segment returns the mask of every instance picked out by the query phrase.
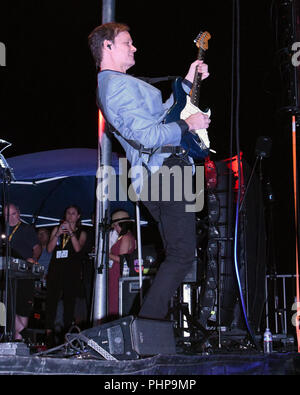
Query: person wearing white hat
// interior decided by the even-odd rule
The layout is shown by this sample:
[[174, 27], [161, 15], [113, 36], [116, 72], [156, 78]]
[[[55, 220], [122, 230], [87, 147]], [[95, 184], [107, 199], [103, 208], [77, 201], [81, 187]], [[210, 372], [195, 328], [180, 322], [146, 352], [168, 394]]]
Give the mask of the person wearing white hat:
[[133, 253], [136, 248], [136, 240], [134, 234], [134, 220], [130, 218], [129, 213], [123, 210], [118, 210], [112, 214], [111, 221], [111, 225], [118, 235], [117, 239], [110, 249], [109, 258], [112, 262], [109, 268], [108, 277], [108, 317], [111, 319], [119, 317], [119, 280], [121, 273], [121, 256], [124, 255]]

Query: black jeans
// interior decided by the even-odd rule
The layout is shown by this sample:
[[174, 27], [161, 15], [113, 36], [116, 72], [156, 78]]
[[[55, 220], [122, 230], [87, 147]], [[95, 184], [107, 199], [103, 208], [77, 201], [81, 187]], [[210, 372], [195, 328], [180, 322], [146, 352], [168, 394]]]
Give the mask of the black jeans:
[[63, 313], [64, 321], [64, 327], [63, 329], [65, 332], [69, 330], [75, 318], [75, 310], [76, 298], [80, 293], [81, 282], [80, 279], [80, 272], [76, 265], [72, 266], [72, 263], [61, 263], [57, 262], [50, 263], [47, 279], [46, 311], [46, 316], [45, 323], [46, 329], [54, 329], [58, 303], [61, 297], [63, 298], [63, 305], [64, 309]]
[[[159, 188], [167, 185], [166, 176], [170, 178], [170, 199], [164, 200], [161, 193], [157, 202], [150, 199], [150, 192], [153, 187], [153, 174], [151, 177], [151, 187], [148, 189], [149, 193], [147, 198], [142, 201], [158, 224], [165, 251], [165, 259], [162, 263], [146, 296], [138, 316], [142, 317], [156, 319], [163, 319], [167, 316], [169, 302], [191, 268], [195, 257], [196, 242], [195, 221], [195, 212], [186, 212], [186, 207], [187, 203], [184, 197], [183, 188], [184, 184], [183, 169], [187, 164], [186, 160], [173, 156], [164, 161], [167, 171], [160, 177], [159, 184]], [[176, 181], [174, 176], [170, 175], [170, 169], [177, 165], [181, 169], [182, 199], [177, 201], [176, 195], [176, 188], [180, 188], [180, 182], [178, 185], [178, 174]]]

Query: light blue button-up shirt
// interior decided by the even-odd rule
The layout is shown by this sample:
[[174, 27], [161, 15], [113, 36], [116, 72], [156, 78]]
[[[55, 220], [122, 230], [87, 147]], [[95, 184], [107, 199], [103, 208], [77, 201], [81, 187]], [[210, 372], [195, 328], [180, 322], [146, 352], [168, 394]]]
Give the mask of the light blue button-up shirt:
[[[132, 147], [126, 140], [132, 140], [148, 148], [158, 148], [166, 145], [179, 146], [182, 136], [188, 129], [188, 125], [182, 120], [165, 124], [163, 121], [168, 110], [174, 103], [173, 95], [163, 104], [161, 91], [142, 80], [120, 72], [108, 70], [104, 70], [98, 73], [98, 88], [97, 92], [105, 118], [120, 134], [114, 134], [126, 152], [126, 156], [132, 166], [140, 166], [144, 163], [151, 172], [157, 171], [162, 164], [166, 157], [170, 156], [170, 153], [155, 153], [151, 155], [145, 154], [140, 155], [138, 150]], [[183, 83], [183, 88], [189, 93], [190, 88]]]

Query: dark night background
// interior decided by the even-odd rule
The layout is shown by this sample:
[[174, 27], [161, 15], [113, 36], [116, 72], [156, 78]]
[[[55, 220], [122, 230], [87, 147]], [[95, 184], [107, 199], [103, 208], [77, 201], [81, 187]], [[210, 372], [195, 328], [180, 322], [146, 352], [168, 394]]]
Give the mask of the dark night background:
[[[95, 103], [96, 75], [94, 64], [87, 45], [88, 34], [102, 21], [102, 1], [66, 0], [41, 1], [27, 0], [28, 1], [0, 2], [0, 41], [5, 44], [7, 51], [6, 67], [0, 67], [0, 138], [10, 141], [13, 145], [5, 151], [6, 157], [45, 150], [76, 147], [97, 148], [97, 111]], [[264, 180], [270, 180], [275, 198], [275, 203], [265, 202], [267, 211], [273, 213], [274, 260], [281, 273], [294, 273], [294, 241], [291, 133], [287, 114], [280, 111], [281, 107], [289, 105], [284, 99], [290, 86], [282, 81], [277, 55], [281, 36], [286, 34], [279, 26], [282, 21], [278, 8], [279, 1], [258, 0], [254, 1], [240, 1], [240, 76], [241, 88], [239, 135], [240, 148], [250, 166], [254, 165], [257, 136], [270, 136], [273, 142], [271, 157], [262, 161]], [[231, 112], [232, 24], [232, 0], [223, 0], [174, 2], [167, 0], [155, 1], [115, 0], [115, 20], [129, 24], [136, 49], [136, 65], [128, 71], [137, 76], [159, 77], [170, 75], [185, 75], [191, 62], [196, 58], [197, 50], [193, 41], [200, 30], [208, 30], [212, 36], [206, 56], [211, 76], [203, 83], [202, 100], [212, 111], [212, 122], [209, 130], [211, 145], [218, 153], [211, 158], [216, 161], [228, 158], [230, 152]], [[162, 85], [164, 95], [171, 93], [171, 86], [169, 82]], [[235, 127], [233, 133], [233, 154], [236, 154]]]

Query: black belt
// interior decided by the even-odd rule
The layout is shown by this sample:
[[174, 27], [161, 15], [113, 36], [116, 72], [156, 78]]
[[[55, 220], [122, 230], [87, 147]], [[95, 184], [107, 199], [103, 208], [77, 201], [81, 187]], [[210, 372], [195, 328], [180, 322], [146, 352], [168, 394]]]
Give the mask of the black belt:
[[[106, 119], [106, 122], [110, 130], [113, 134], [116, 134], [121, 137], [129, 144], [135, 149], [139, 151], [139, 156], [141, 156], [141, 154], [147, 154], [151, 156], [151, 155], [155, 153], [158, 154], [170, 153], [171, 154], [183, 155], [187, 153], [187, 152], [183, 147], [179, 146], [164, 146], [157, 148], [145, 148], [142, 144], [138, 143], [134, 140], [128, 139], [121, 135], [119, 131], [112, 126]], [[97, 104], [101, 111], [104, 116], [104, 112], [101, 105], [100, 98], [96, 94]]]
[[146, 148], [143, 146], [142, 145], [139, 149], [139, 154], [146, 154], [151, 155], [155, 153], [156, 154], [162, 154], [166, 153], [177, 154], [185, 154], [186, 152], [186, 150], [181, 146], [164, 146], [157, 148]]

